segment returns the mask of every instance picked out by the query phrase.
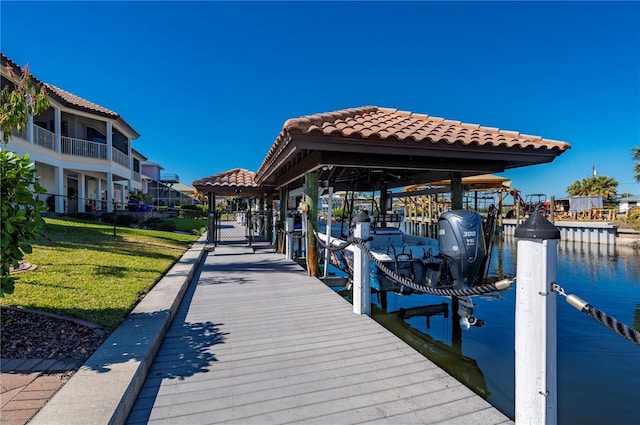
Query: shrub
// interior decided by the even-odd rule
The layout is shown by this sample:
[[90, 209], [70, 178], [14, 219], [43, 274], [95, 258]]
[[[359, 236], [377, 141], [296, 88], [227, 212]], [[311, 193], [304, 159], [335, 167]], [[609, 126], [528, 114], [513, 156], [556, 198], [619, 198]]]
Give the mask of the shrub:
[[116, 225], [125, 227], [129, 227], [139, 222], [139, 220], [134, 216], [126, 214], [117, 214], [116, 216], [115, 223]]
[[0, 228], [0, 262], [1, 266], [0, 287], [0, 296], [13, 293], [14, 289], [14, 278], [10, 276], [10, 267], [17, 268], [24, 255], [32, 252], [31, 241], [35, 239], [39, 231], [45, 223], [40, 214], [46, 209], [44, 202], [35, 198], [30, 189], [30, 185], [37, 195], [47, 192], [39, 185], [36, 174], [28, 155], [22, 156], [5, 149], [0, 149], [0, 169], [1, 173], [0, 190], [1, 219]]
[[171, 232], [175, 231], [177, 229], [177, 225], [173, 222], [164, 220], [156, 217], [153, 217], [147, 220], [142, 223], [147, 229], [154, 230], [166, 231]]
[[640, 207], [636, 207], [631, 209], [627, 212], [627, 216], [625, 220], [625, 221], [630, 224], [635, 228], [640, 228]]

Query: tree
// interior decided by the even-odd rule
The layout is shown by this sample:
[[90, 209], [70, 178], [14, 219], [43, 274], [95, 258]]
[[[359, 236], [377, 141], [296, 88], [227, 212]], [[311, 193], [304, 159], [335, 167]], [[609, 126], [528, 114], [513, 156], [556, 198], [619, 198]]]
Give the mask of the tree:
[[16, 82], [13, 89], [6, 85], [0, 93], [2, 104], [0, 110], [0, 128], [4, 145], [0, 149], [0, 204], [1, 208], [0, 225], [0, 297], [13, 292], [15, 279], [10, 275], [11, 267], [17, 268], [25, 253], [30, 253], [32, 249], [31, 244], [44, 224], [41, 214], [46, 208], [44, 202], [36, 197], [47, 191], [39, 184], [33, 164], [28, 155], [22, 156], [6, 149], [12, 129], [16, 128], [20, 135], [27, 124], [30, 115], [37, 115], [49, 106], [45, 93], [32, 81], [28, 67], [23, 68], [20, 77], [16, 78], [12, 68], [7, 65], [7, 71], [11, 79]]
[[632, 159], [636, 162], [634, 166], [634, 176], [636, 180], [636, 181], [640, 182], [640, 146], [636, 146], [632, 147]]
[[610, 177], [604, 176], [595, 176], [597, 177], [585, 178], [576, 181], [567, 187], [566, 191], [571, 196], [601, 196], [606, 199], [610, 200], [616, 197], [617, 191], [618, 181]]
[[137, 190], [137, 189], [132, 191], [129, 195], [129, 200], [132, 201], [138, 201], [144, 204], [147, 204], [152, 202], [153, 201], [153, 197], [151, 194], [145, 193], [140, 190]]

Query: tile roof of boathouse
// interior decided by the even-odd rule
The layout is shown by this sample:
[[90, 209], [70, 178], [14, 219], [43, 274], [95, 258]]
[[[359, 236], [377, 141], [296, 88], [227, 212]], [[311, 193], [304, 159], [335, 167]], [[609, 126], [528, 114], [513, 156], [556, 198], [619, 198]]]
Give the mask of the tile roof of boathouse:
[[237, 168], [231, 170], [194, 181], [192, 185], [200, 191], [211, 192], [222, 194], [235, 194], [252, 195], [259, 191], [259, 187], [255, 181], [255, 173], [241, 168]]
[[[333, 160], [339, 163], [344, 161], [346, 156], [352, 153], [351, 160], [361, 154], [369, 155], [372, 167], [385, 167], [384, 158], [397, 159], [391, 168], [402, 169], [402, 163], [421, 158], [415, 162], [417, 168], [428, 169], [435, 164], [434, 159], [440, 159], [454, 170], [453, 159], [464, 162], [462, 170], [466, 176], [501, 171], [506, 169], [549, 162], [569, 148], [569, 143], [497, 128], [487, 127], [421, 114], [374, 106], [359, 107], [299, 117], [287, 120], [256, 174], [256, 181], [261, 185], [269, 180], [277, 185], [292, 179], [295, 172], [303, 167], [298, 164], [310, 155], [302, 151], [332, 151], [338, 155], [316, 155], [315, 160]], [[431, 177], [438, 180], [449, 177], [441, 172]], [[366, 167], [365, 161], [353, 161], [352, 165]], [[483, 166], [482, 161], [492, 161], [492, 165]]]

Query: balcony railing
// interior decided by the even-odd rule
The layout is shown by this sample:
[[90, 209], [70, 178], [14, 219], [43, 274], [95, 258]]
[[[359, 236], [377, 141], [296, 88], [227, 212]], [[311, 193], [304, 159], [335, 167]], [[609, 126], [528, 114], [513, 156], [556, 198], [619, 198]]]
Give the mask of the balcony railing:
[[33, 127], [34, 131], [34, 143], [47, 149], [51, 150], [55, 150], [55, 134], [52, 132], [38, 126], [34, 125]]
[[173, 173], [161, 173], [160, 176], [160, 181], [163, 182], [174, 183], [178, 183], [179, 181], [179, 177], [177, 174]]
[[105, 144], [93, 142], [85, 140], [68, 137], [61, 137], [62, 142], [61, 146], [63, 154], [102, 159], [106, 159], [106, 146]]
[[138, 172], [133, 171], [132, 173], [133, 179], [134, 181], [139, 182], [141, 181], [141, 174]]
[[129, 168], [130, 167], [129, 158], [128, 156], [117, 149], [112, 147], [112, 161], [117, 163], [127, 168]]

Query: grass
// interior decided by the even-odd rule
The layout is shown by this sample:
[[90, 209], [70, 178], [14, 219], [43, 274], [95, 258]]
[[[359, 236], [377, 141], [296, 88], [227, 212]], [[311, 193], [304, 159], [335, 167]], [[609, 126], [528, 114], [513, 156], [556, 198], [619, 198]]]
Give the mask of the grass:
[[201, 234], [205, 232], [205, 228], [208, 224], [208, 219], [188, 218], [171, 218], [166, 220], [175, 223], [178, 231], [186, 232], [196, 234]]
[[37, 270], [17, 274], [15, 292], [0, 299], [1, 305], [53, 312], [94, 322], [111, 331], [115, 329], [139, 301], [182, 255], [198, 237], [193, 235], [118, 227], [115, 237], [113, 225], [104, 225], [89, 221], [47, 218], [43, 234], [33, 245], [33, 253], [25, 256], [25, 261], [37, 265]]

